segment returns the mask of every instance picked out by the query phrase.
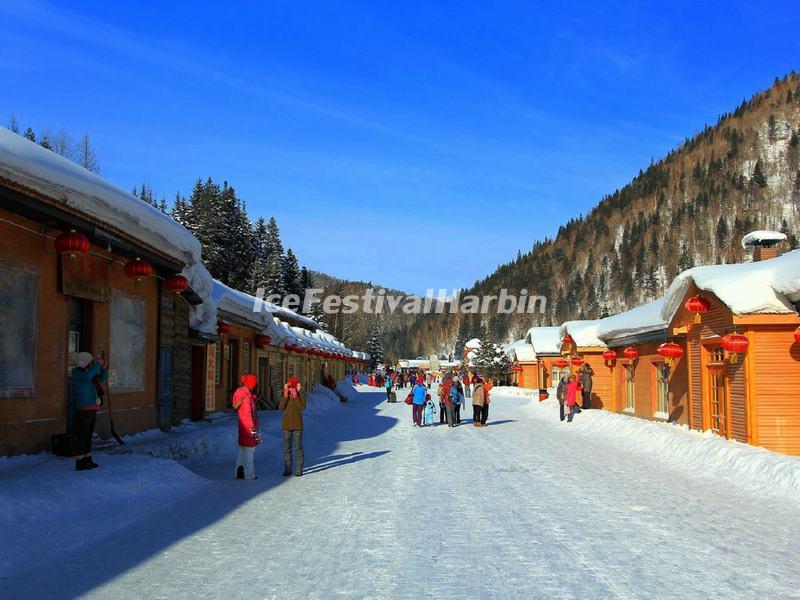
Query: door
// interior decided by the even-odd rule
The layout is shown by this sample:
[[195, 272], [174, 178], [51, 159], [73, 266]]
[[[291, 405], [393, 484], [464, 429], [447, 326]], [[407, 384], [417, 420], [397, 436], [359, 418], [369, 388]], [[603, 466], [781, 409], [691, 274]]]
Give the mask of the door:
[[203, 419], [204, 415], [206, 384], [208, 375], [206, 372], [206, 346], [200, 345], [192, 345], [192, 352], [191, 377], [192, 386], [191, 393], [191, 420], [196, 421]]
[[162, 430], [167, 430], [172, 426], [173, 416], [173, 347], [160, 347], [159, 352], [159, 425]]
[[269, 362], [267, 358], [260, 355], [257, 359], [256, 372], [258, 384], [258, 390], [259, 404], [263, 407], [267, 407], [272, 408], [271, 403], [271, 388], [269, 380]]
[[228, 391], [227, 397], [228, 407], [232, 406], [232, 398], [235, 391], [241, 384], [240, 378], [239, 357], [239, 345], [238, 341], [230, 340], [228, 346], [227, 352], [228, 356]]
[[73, 433], [75, 429], [74, 417], [75, 389], [71, 376], [71, 371], [74, 366], [72, 358], [77, 352], [92, 352], [91, 328], [92, 316], [92, 302], [74, 297], [68, 297], [68, 319], [66, 367], [67, 375], [66, 429], [67, 432]]
[[707, 347], [707, 361], [705, 373], [706, 384], [704, 388], [706, 396], [704, 404], [704, 411], [708, 416], [707, 428], [717, 435], [724, 437], [729, 437], [728, 418], [727, 379], [726, 375], [724, 351], [720, 346]]

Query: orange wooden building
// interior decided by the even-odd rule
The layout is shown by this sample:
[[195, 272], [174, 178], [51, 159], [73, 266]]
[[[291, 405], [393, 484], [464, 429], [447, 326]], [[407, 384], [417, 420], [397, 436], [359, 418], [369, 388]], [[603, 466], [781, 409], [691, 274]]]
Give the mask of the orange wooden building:
[[[588, 368], [592, 374], [591, 408], [607, 408], [613, 404], [614, 388], [613, 384], [614, 368], [613, 362], [606, 361], [603, 356], [609, 349], [605, 342], [599, 339], [597, 335], [598, 320], [589, 321], [568, 321], [561, 325], [560, 332], [562, 343], [562, 353], [570, 363], [573, 371], [580, 376], [583, 369]], [[586, 366], [572, 364], [574, 357], [580, 358]]]
[[672, 314], [669, 324], [669, 333], [682, 340], [688, 369], [687, 388], [689, 423], [693, 429], [709, 430], [721, 436], [788, 454], [800, 455], [800, 320], [797, 303], [800, 299], [800, 250], [765, 260], [764, 252], [758, 251], [755, 257], [763, 259], [752, 263], [698, 267], [681, 274], [673, 283], [666, 296], [665, 314]]
[[[0, 455], [48, 450], [51, 436], [72, 430], [74, 391], [70, 376], [74, 354], [84, 350], [109, 361], [109, 398], [98, 414], [97, 433], [109, 436], [109, 404], [119, 434], [132, 433], [159, 426], [168, 427], [188, 414], [191, 392], [188, 371], [192, 343], [206, 344], [190, 333], [205, 324], [210, 276], [199, 265], [200, 245], [184, 228], [140, 200], [65, 159], [4, 129], [0, 129], [0, 318]], [[177, 284], [174, 292], [167, 289], [168, 281]]]

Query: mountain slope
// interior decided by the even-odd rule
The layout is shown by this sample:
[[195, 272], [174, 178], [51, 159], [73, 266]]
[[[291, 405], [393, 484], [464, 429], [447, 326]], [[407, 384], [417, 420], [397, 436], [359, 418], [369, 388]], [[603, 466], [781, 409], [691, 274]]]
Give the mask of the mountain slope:
[[555, 238], [535, 243], [532, 250], [501, 266], [466, 293], [497, 294], [502, 287], [516, 293], [523, 288], [548, 299], [545, 313], [532, 315], [468, 315], [460, 317], [432, 315], [402, 325], [398, 335], [386, 336], [387, 352], [403, 354], [412, 347], [423, 347], [428, 351], [451, 352], [457, 339], [463, 341], [484, 329], [499, 340], [519, 339], [530, 326], [558, 323], [568, 319], [601, 317], [662, 296], [673, 277], [682, 270], [700, 264], [740, 262], [747, 258], [738, 241], [751, 229], [780, 229], [789, 234], [791, 247], [797, 246], [796, 232], [800, 210], [800, 76], [793, 72], [721, 117], [713, 128], [708, 126], [659, 161], [646, 167], [627, 185], [605, 197], [588, 215], [563, 225]]

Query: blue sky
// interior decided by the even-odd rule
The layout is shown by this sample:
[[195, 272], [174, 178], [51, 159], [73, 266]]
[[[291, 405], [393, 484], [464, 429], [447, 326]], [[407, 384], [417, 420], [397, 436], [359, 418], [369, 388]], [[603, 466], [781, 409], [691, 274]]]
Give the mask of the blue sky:
[[246, 201], [251, 216], [276, 216], [286, 242], [307, 266], [342, 277], [365, 280], [420, 293], [430, 287], [466, 287], [580, 214], [682, 140], [790, 70], [799, 69], [798, 2], [620, 2], [611, 7], [598, 3], [368, 2], [121, 3], [77, 1], [66, 3], [1, 1], [0, 10], [0, 118], [15, 113], [23, 126], [63, 128], [77, 135], [87, 130], [96, 142], [103, 176], [127, 189], [144, 181], [170, 200], [178, 190], [187, 194], [197, 177], [229, 181]]

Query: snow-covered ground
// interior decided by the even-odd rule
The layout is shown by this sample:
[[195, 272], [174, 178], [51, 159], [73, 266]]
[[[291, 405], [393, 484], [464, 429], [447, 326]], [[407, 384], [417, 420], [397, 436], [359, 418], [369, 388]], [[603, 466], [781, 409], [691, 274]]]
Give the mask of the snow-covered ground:
[[384, 391], [360, 385], [346, 405], [329, 396], [316, 396], [306, 422], [306, 477], [282, 478], [277, 413], [266, 413], [261, 425], [266, 438], [256, 455], [257, 482], [232, 480], [234, 422], [228, 417], [164, 434], [153, 432], [130, 439], [133, 455], [98, 455], [101, 470], [76, 474], [65, 459], [34, 457], [0, 461], [0, 597], [208, 598], [399, 598], [530, 597], [619, 598], [799, 598], [800, 578], [794, 561], [800, 554], [800, 461], [665, 425], [597, 411], [584, 412], [571, 424], [558, 422], [557, 404], [507, 389], [493, 391], [489, 428], [459, 427], [413, 428], [406, 404], [386, 404]]

